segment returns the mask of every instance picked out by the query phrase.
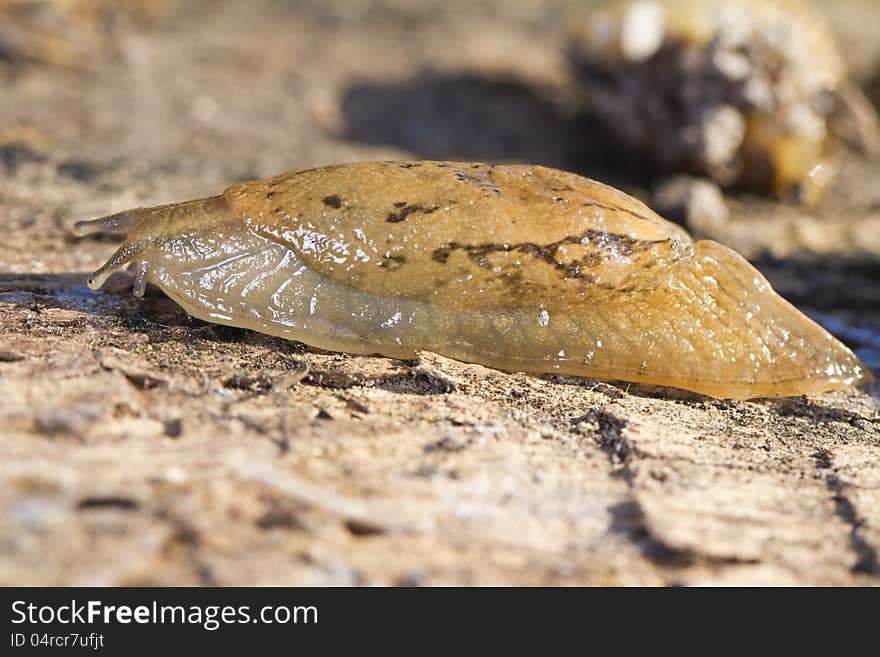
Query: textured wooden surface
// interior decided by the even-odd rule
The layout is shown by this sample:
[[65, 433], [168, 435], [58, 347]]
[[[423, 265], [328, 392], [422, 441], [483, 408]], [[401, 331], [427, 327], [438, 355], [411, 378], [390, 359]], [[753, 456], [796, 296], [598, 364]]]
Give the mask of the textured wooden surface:
[[[165, 2], [165, 14], [117, 17], [99, 52], [74, 67], [0, 59], [0, 226], [0, 584], [879, 584], [880, 580], [880, 388], [793, 399], [732, 402], [578, 379], [510, 375], [425, 354], [418, 362], [317, 353], [290, 342], [194, 321], [152, 288], [141, 301], [130, 296], [131, 276], [118, 273], [100, 293], [86, 289], [84, 279], [116, 246], [109, 238], [74, 240], [68, 232], [73, 221], [130, 207], [217, 193], [230, 182], [336, 161], [411, 157], [527, 161], [568, 168], [622, 185], [650, 200], [643, 182], [629, 179], [608, 145], [566, 106], [566, 76], [552, 14], [537, 3], [406, 4], [237, 3], [209, 12]], [[880, 251], [870, 227], [878, 222], [880, 163], [851, 160], [828, 205], [810, 211], [742, 197], [732, 200], [733, 218], [716, 236], [751, 256], [779, 290], [850, 343], [876, 372], [880, 369]], [[874, 3], [848, 2], [834, 8], [833, 24], [854, 42], [880, 14]], [[868, 90], [878, 88], [877, 48], [847, 53]]]

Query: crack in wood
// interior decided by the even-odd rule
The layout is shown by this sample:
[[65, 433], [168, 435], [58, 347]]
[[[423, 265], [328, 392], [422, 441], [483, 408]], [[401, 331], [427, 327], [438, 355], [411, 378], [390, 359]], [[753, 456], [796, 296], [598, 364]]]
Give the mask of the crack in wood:
[[832, 470], [823, 476], [827, 489], [832, 495], [835, 507], [835, 513], [849, 528], [849, 539], [850, 547], [856, 556], [856, 561], [849, 569], [855, 574], [864, 574], [880, 578], [880, 563], [877, 550], [868, 541], [864, 535], [863, 528], [866, 522], [864, 518], [860, 517], [852, 501], [846, 493], [847, 486], [836, 473], [833, 451], [825, 449], [819, 449], [813, 456], [818, 470]]
[[626, 482], [630, 498], [607, 508], [611, 518], [610, 530], [626, 538], [636, 546], [644, 557], [655, 565], [675, 569], [682, 569], [698, 565], [721, 566], [758, 563], [758, 559], [746, 559], [731, 555], [719, 555], [703, 554], [690, 548], [672, 545], [656, 533], [651, 526], [644, 508], [636, 494], [635, 474], [631, 466], [634, 459], [645, 455], [623, 434], [628, 422], [602, 409], [595, 409], [573, 421], [574, 427], [584, 422], [597, 426], [597, 444], [608, 457], [613, 469], [612, 476], [619, 477]]

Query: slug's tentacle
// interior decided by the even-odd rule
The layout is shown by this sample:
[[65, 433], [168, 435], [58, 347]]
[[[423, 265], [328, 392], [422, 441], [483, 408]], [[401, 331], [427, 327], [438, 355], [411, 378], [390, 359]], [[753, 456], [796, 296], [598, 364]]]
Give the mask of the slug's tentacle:
[[[91, 274], [87, 280], [88, 287], [94, 290], [100, 288], [112, 274], [121, 269], [134, 259], [138, 255], [143, 252], [144, 244], [127, 242], [120, 247], [108, 261], [92, 274]], [[137, 295], [138, 283], [136, 280], [135, 292], [136, 296], [142, 296], [143, 292], [143, 287], [141, 287], [141, 293]], [[145, 279], [142, 284], [144, 287], [146, 283]]]
[[128, 210], [92, 220], [87, 220], [76, 222], [73, 228], [73, 233], [78, 237], [85, 236], [99, 232], [126, 233], [134, 226], [136, 222], [153, 211], [153, 208], [138, 208], [136, 209]]
[[182, 226], [194, 230], [204, 228], [206, 224], [215, 229], [228, 215], [224, 199], [220, 196], [185, 202], [133, 209], [91, 220], [77, 222], [72, 230], [76, 236], [84, 236], [99, 232], [124, 233], [128, 239], [114, 254], [111, 258], [88, 278], [87, 283], [91, 289], [99, 289], [110, 276], [133, 260], [138, 260], [133, 292], [136, 297], [143, 296], [150, 274], [148, 253], [160, 250], [163, 242], [170, 244], [180, 243], [178, 237]]
[[138, 263], [135, 275], [135, 279], [133, 287], [133, 295], [139, 298], [144, 296], [149, 270], [149, 261], [143, 260]]

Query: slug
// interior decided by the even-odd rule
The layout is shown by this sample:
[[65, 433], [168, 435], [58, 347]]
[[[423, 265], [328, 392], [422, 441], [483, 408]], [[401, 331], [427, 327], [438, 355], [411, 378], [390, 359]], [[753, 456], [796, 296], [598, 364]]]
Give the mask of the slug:
[[105, 230], [126, 233], [127, 241], [87, 282], [97, 290], [112, 273], [132, 261], [135, 270], [134, 295], [141, 296], [148, 282], [158, 286], [190, 314], [205, 321], [257, 330], [327, 350], [410, 359], [423, 350], [503, 370], [563, 374], [675, 387], [722, 399], [811, 393], [860, 384], [873, 377], [850, 350], [776, 294], [761, 274], [736, 252], [710, 240], [694, 243], [684, 230], [617, 189], [577, 175], [540, 166], [414, 161], [346, 164], [324, 167], [231, 186], [220, 196], [128, 211], [75, 225], [77, 236]]

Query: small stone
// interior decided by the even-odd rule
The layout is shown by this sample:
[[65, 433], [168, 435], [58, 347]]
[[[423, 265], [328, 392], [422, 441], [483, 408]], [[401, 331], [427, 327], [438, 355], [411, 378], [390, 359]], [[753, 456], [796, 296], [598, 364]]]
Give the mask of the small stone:
[[741, 53], [730, 50], [717, 50], [712, 57], [712, 63], [717, 70], [728, 79], [734, 81], [741, 81], [746, 79], [752, 71], [752, 67], [748, 58]]
[[190, 476], [187, 470], [179, 466], [174, 465], [166, 468], [163, 473], [163, 476], [166, 481], [173, 484], [184, 484], [190, 480]]
[[744, 139], [746, 130], [746, 120], [740, 111], [729, 105], [720, 105], [711, 108], [703, 113], [700, 124], [701, 132], [702, 151], [701, 156], [711, 172], [713, 168], [726, 167], [735, 159]]
[[656, 2], [643, 1], [635, 3], [627, 9], [623, 22], [620, 39], [621, 52], [625, 58], [631, 61], [644, 61], [654, 55], [660, 48], [663, 42], [665, 30], [665, 20], [663, 8]]
[[575, 425], [574, 430], [578, 433], [583, 435], [587, 435], [598, 432], [599, 428], [600, 428], [598, 422], [592, 421], [593, 422], [584, 421], [580, 421]]
[[181, 436], [182, 432], [182, 420], [179, 418], [172, 418], [163, 422], [163, 430], [166, 436], [173, 438], [177, 438]]

